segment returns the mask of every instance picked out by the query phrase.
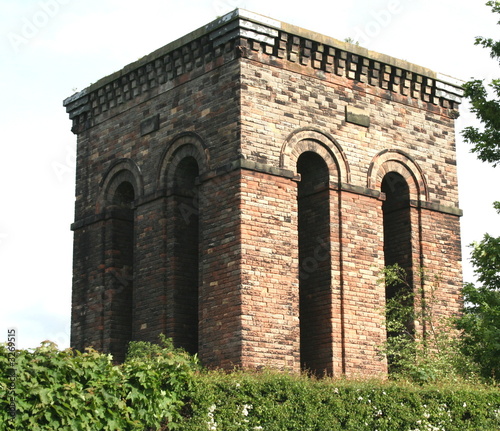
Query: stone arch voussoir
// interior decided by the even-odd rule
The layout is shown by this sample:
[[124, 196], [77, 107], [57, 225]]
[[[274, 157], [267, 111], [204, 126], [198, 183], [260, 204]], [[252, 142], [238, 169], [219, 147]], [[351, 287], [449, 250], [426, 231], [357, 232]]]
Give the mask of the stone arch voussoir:
[[125, 181], [129, 182], [133, 186], [135, 199], [142, 197], [144, 190], [143, 177], [140, 169], [135, 162], [130, 159], [124, 158], [115, 161], [108, 169], [99, 185], [99, 192], [96, 205], [96, 213], [100, 213], [104, 208], [111, 204], [112, 199], [118, 187]]
[[316, 153], [321, 156], [328, 166], [331, 181], [342, 183], [350, 183], [350, 172], [346, 157], [340, 145], [328, 134], [322, 131], [314, 129], [300, 129], [295, 131], [286, 139], [281, 148], [280, 161], [280, 167], [286, 169], [296, 172], [297, 161], [301, 154], [307, 151], [311, 151]]
[[170, 143], [165, 150], [160, 162], [158, 174], [158, 185], [157, 189], [164, 189], [171, 190], [173, 183], [174, 176], [176, 168], [181, 161], [187, 157], [193, 157], [197, 162], [200, 175], [209, 170], [209, 166], [210, 160], [208, 148], [200, 137], [196, 133], [188, 132], [176, 136]]
[[416, 201], [428, 201], [428, 189], [426, 180], [423, 172], [416, 162], [408, 155], [402, 151], [398, 150], [384, 150], [375, 156], [369, 166], [367, 177], [367, 187], [370, 189], [381, 190], [383, 179], [387, 173], [392, 172], [397, 173], [403, 177], [409, 186], [410, 199]]

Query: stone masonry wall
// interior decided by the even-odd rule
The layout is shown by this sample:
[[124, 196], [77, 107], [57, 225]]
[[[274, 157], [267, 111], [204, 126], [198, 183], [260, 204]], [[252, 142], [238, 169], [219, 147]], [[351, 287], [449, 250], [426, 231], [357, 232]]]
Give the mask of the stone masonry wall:
[[[459, 310], [461, 277], [458, 197], [454, 129], [461, 92], [456, 81], [418, 66], [242, 10], [237, 10], [165, 46], [64, 101], [78, 137], [74, 243], [72, 346], [81, 349], [90, 345], [123, 359], [127, 339], [156, 341], [161, 333], [173, 338], [174, 343], [198, 354], [205, 365], [213, 367], [269, 367], [333, 375], [384, 374], [388, 365], [378, 357], [378, 349], [387, 337], [384, 317], [385, 287], [377, 281], [387, 253], [396, 248], [384, 243], [382, 183], [395, 176], [405, 182], [409, 195], [409, 247], [404, 250], [416, 274], [421, 266], [439, 277], [439, 282], [414, 277], [414, 288], [435, 296], [438, 315], [449, 316]], [[116, 198], [125, 192], [133, 198], [126, 208], [116, 208]]]

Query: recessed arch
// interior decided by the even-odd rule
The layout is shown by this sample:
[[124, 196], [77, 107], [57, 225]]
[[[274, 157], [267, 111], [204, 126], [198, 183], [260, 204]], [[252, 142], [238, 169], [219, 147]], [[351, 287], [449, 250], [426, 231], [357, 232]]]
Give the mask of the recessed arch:
[[199, 313], [199, 283], [200, 247], [199, 243], [200, 231], [198, 200], [198, 187], [196, 180], [199, 174], [199, 166], [196, 158], [188, 152], [179, 152], [183, 155], [182, 159], [179, 154], [173, 157], [172, 170], [172, 184], [167, 203], [170, 223], [171, 242], [167, 248], [170, 255], [171, 268], [169, 274], [169, 285], [172, 314], [171, 325], [169, 332], [176, 347], [180, 347], [193, 354], [198, 353], [199, 344], [198, 339]]
[[[410, 200], [410, 191], [409, 184], [401, 174], [395, 171], [390, 171], [384, 175], [381, 186], [381, 191], [386, 195], [382, 205], [384, 244], [384, 267], [390, 267], [397, 265], [404, 270], [405, 280], [398, 283], [390, 283], [385, 285], [386, 317], [393, 321], [397, 320], [401, 325], [401, 329], [395, 330], [387, 325], [387, 339], [391, 340], [408, 336], [408, 342], [411, 338], [410, 334], [414, 333], [414, 322], [405, 313], [401, 313], [401, 307], [414, 307], [414, 299], [412, 293], [414, 293], [414, 267], [412, 247], [412, 222]], [[388, 364], [390, 373], [397, 370], [397, 363], [393, 355], [388, 355]], [[407, 329], [402, 330], [403, 326]]]
[[135, 199], [135, 191], [133, 185], [128, 181], [121, 181], [115, 191], [111, 201], [113, 205], [123, 208], [129, 208], [133, 203]]
[[[133, 189], [134, 200], [140, 198], [143, 194], [144, 187], [142, 173], [136, 163], [129, 159], [119, 159], [112, 164], [104, 175], [99, 185], [100, 189], [96, 204], [96, 212], [99, 213], [105, 208], [113, 205], [117, 195], [120, 192], [119, 188], [123, 189], [123, 183], [129, 183]], [[129, 189], [129, 194], [131, 193]]]
[[134, 318], [134, 292], [136, 227], [134, 202], [143, 195], [143, 179], [139, 168], [131, 159], [118, 159], [109, 167], [100, 184], [100, 190], [96, 207], [96, 212], [109, 211], [104, 223], [105, 229], [103, 237], [103, 242], [105, 253], [103, 253], [105, 302], [104, 319], [108, 320], [107, 332], [106, 336], [109, 349], [116, 361], [120, 362], [124, 360], [128, 344], [133, 338]]
[[423, 171], [411, 157], [403, 151], [394, 149], [390, 150], [385, 150], [377, 154], [370, 163], [367, 175], [367, 188], [378, 190], [382, 190], [382, 183], [387, 174], [391, 172], [399, 174], [405, 181], [408, 185], [410, 199], [414, 201], [428, 201], [428, 189], [426, 180]]
[[157, 189], [166, 189], [170, 192], [173, 186], [175, 173], [178, 165], [185, 157], [192, 157], [196, 160], [200, 174], [209, 170], [210, 158], [208, 148], [200, 137], [196, 134], [192, 132], [187, 132], [176, 136], [167, 146], [161, 158], [158, 174], [157, 185]]
[[350, 183], [350, 171], [344, 151], [334, 138], [327, 133], [320, 130], [307, 128], [305, 129], [299, 129], [291, 133], [282, 145], [280, 156], [280, 167], [286, 169], [296, 172], [297, 162], [302, 153], [307, 151], [311, 151], [316, 153], [323, 158], [328, 167], [330, 177], [330, 181], [342, 183]]
[[296, 170], [302, 176], [298, 184], [297, 197], [299, 272], [300, 363], [303, 370], [319, 375], [332, 374], [332, 345], [331, 282], [330, 229], [330, 191], [328, 185], [329, 169], [324, 159], [314, 151], [304, 151], [298, 159]]

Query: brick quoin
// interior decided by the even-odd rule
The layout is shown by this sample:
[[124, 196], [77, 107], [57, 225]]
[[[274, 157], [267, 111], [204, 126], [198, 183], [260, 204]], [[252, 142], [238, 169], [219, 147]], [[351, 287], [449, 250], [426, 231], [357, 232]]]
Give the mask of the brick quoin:
[[439, 276], [436, 314], [447, 317], [460, 311], [461, 263], [454, 125], [462, 95], [459, 81], [425, 68], [240, 9], [236, 10], [125, 67], [64, 101], [77, 141], [77, 157], [71, 339], [71, 346], [81, 350], [90, 345], [123, 361], [129, 340], [157, 341], [160, 333], [172, 338], [175, 345], [197, 354], [207, 367], [272, 368], [295, 371], [306, 370], [319, 375], [385, 375], [389, 365], [377, 354], [387, 335], [383, 310], [387, 299], [395, 293], [378, 282], [383, 265], [398, 263], [408, 271], [411, 288], [428, 294], [432, 286], [418, 276], [420, 268]]

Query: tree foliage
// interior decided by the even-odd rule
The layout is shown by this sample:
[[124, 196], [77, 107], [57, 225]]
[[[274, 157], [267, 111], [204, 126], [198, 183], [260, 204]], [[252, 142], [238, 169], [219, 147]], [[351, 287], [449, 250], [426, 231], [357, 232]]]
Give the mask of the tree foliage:
[[[456, 324], [461, 331], [461, 351], [477, 364], [483, 377], [496, 379], [500, 378], [500, 239], [485, 234], [482, 241], [473, 243], [472, 248], [471, 261], [480, 286], [468, 283], [463, 287], [464, 302], [463, 315], [457, 319]], [[493, 79], [489, 84], [490, 94], [485, 86], [483, 80], [474, 79], [464, 84], [464, 95], [471, 101], [471, 109], [481, 123], [483, 128], [467, 127], [462, 133], [465, 141], [473, 145], [472, 150], [480, 160], [491, 163], [496, 167], [500, 162], [500, 79]], [[500, 60], [500, 41], [484, 37], [477, 37], [475, 44], [490, 50], [490, 58]], [[490, 7], [493, 13], [500, 14], [500, 1], [489, 1], [485, 4]], [[500, 213], [500, 202], [495, 202], [494, 206]]]
[[457, 327], [462, 331], [461, 342], [462, 352], [472, 359], [478, 364], [481, 374], [486, 378], [498, 379], [500, 375], [500, 238], [496, 238], [486, 234], [481, 242], [473, 244], [473, 251], [471, 257], [471, 261], [474, 267], [477, 278], [481, 284], [478, 288], [471, 283], [467, 283], [463, 288], [464, 302], [463, 314], [457, 320]]
[[[464, 96], [469, 99], [471, 106], [471, 110], [482, 124], [482, 129], [470, 126], [465, 128], [462, 133], [465, 141], [473, 145], [472, 150], [480, 160], [491, 163], [496, 166], [500, 161], [500, 79], [493, 79], [488, 85], [493, 94], [493, 98], [489, 98], [488, 90], [484, 83], [484, 80], [474, 79], [464, 84]], [[483, 47], [489, 49], [491, 58], [496, 59], [500, 59], [500, 41], [496, 41], [491, 38], [477, 37], [475, 44]], [[486, 4], [491, 7], [493, 13], [500, 14], [500, 2], [496, 1], [488, 1]]]

